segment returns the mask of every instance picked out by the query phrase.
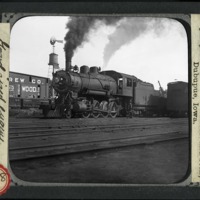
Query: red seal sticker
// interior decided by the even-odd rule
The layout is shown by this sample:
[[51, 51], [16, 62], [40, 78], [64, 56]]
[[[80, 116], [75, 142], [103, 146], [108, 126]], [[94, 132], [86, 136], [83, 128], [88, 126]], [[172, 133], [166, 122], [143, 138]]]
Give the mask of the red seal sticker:
[[0, 195], [4, 194], [8, 189], [10, 185], [11, 179], [10, 180], [10, 175], [8, 171], [4, 166], [0, 165]]

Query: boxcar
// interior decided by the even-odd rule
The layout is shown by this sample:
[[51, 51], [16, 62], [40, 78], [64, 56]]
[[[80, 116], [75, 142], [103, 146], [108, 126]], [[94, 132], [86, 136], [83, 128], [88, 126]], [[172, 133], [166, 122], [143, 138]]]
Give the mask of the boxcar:
[[32, 75], [14, 72], [10, 72], [9, 75], [9, 104], [10, 108], [22, 108], [39, 107], [40, 101], [41, 100], [49, 99], [50, 97], [50, 92], [51, 94], [49, 87], [50, 87], [50, 83], [49, 78]]

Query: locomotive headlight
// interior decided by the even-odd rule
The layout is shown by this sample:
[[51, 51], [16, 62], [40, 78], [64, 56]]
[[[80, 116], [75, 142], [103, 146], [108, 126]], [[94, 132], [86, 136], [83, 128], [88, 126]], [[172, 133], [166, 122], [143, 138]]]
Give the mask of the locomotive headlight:
[[61, 76], [59, 80], [59, 85], [65, 85], [66, 83], [66, 79], [65, 78]]
[[56, 76], [54, 80], [56, 84], [57, 83], [59, 82], [59, 78], [57, 77]]

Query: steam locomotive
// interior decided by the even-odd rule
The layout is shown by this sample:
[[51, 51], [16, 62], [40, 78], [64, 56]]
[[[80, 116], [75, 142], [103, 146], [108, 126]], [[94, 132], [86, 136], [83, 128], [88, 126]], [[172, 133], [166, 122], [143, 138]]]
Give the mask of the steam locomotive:
[[47, 104], [41, 105], [45, 117], [57, 117], [70, 118], [77, 115], [85, 118], [92, 117], [96, 118], [101, 117], [110, 117], [114, 118], [118, 116], [128, 116], [141, 115], [145, 116], [154, 115], [164, 115], [166, 112], [166, 98], [162, 91], [155, 90], [153, 84], [145, 82], [134, 76], [121, 73], [114, 71], [101, 71], [101, 69], [95, 66], [91, 67], [85, 66], [80, 66], [80, 73], [77, 66], [72, 67], [71, 62], [67, 62], [65, 70], [60, 70], [54, 73], [53, 76], [52, 85], [57, 94], [54, 100]]

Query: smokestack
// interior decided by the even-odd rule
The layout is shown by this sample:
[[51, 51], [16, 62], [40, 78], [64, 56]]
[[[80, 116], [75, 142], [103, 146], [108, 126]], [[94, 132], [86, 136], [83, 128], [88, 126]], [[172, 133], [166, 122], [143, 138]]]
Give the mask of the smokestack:
[[71, 60], [70, 59], [66, 59], [66, 64], [65, 69], [67, 72], [71, 70]]

